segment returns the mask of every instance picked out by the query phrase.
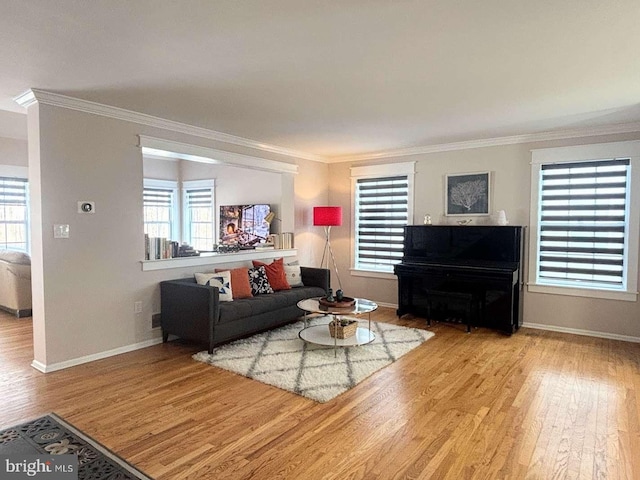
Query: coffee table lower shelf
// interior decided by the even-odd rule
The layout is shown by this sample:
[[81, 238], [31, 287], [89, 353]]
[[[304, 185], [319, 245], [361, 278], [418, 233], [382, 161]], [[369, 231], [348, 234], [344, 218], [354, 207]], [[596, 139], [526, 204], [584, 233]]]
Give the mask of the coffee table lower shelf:
[[306, 327], [299, 332], [299, 337], [306, 342], [324, 346], [343, 347], [349, 347], [363, 345], [373, 342], [376, 338], [374, 333], [368, 328], [358, 327], [355, 335], [344, 339], [339, 339], [331, 337], [329, 330], [328, 324], [323, 324]]

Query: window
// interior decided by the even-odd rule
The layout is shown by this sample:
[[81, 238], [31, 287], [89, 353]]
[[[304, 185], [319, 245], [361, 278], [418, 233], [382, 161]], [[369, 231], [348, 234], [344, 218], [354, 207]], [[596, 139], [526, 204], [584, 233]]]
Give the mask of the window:
[[352, 168], [354, 233], [354, 269], [371, 272], [393, 273], [393, 265], [401, 261], [403, 253], [404, 228], [412, 217], [414, 162], [399, 164]]
[[[188, 243], [197, 250], [211, 251], [215, 242], [214, 180], [186, 181], [182, 183], [182, 196], [178, 196], [178, 182], [165, 180], [145, 179], [143, 194], [144, 222], [144, 232], [150, 237], [163, 238], [175, 241]], [[182, 225], [182, 238], [180, 235]]]
[[23, 178], [0, 177], [0, 248], [28, 252], [29, 250], [28, 185], [27, 179]]
[[176, 200], [177, 182], [148, 179], [144, 179], [143, 199], [144, 217], [144, 231], [149, 237], [153, 237], [171, 239], [177, 239], [179, 219], [176, 210]]
[[185, 229], [183, 240], [193, 246], [195, 249], [203, 251], [211, 251], [216, 241], [215, 237], [214, 186], [214, 180], [205, 180], [201, 181], [188, 181], [183, 183], [183, 214]]
[[533, 266], [529, 283], [536, 287], [556, 288], [546, 293], [564, 293], [612, 298], [634, 299], [637, 283], [637, 261], [638, 243], [637, 206], [632, 205], [632, 164], [637, 161], [639, 142], [620, 142], [618, 143], [534, 151], [532, 177], [535, 181], [532, 203]]

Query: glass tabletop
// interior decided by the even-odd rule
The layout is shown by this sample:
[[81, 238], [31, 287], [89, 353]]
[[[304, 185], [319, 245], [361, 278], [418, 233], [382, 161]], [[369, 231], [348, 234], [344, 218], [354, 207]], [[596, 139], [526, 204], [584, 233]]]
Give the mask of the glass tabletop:
[[351, 306], [345, 307], [324, 306], [319, 303], [320, 297], [316, 297], [302, 300], [297, 303], [297, 306], [301, 309], [311, 313], [323, 313], [343, 315], [344, 314], [360, 314], [369, 313], [377, 309], [378, 305], [373, 301], [361, 298], [355, 298], [355, 304]]

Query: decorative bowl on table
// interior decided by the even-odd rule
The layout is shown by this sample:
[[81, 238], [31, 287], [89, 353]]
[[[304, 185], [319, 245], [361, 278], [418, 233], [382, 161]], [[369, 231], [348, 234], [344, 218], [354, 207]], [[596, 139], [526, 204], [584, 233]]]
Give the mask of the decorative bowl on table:
[[329, 300], [325, 297], [320, 298], [318, 301], [321, 306], [337, 308], [347, 308], [353, 306], [355, 303], [355, 299], [351, 297], [343, 296], [341, 301], [339, 301], [334, 298], [333, 301]]

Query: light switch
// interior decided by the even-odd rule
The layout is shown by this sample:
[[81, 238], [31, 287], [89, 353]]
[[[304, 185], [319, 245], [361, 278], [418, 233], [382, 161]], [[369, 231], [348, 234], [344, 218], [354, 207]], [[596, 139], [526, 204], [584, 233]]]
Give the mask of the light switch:
[[70, 228], [68, 224], [54, 224], [54, 238], [69, 238], [70, 230]]

